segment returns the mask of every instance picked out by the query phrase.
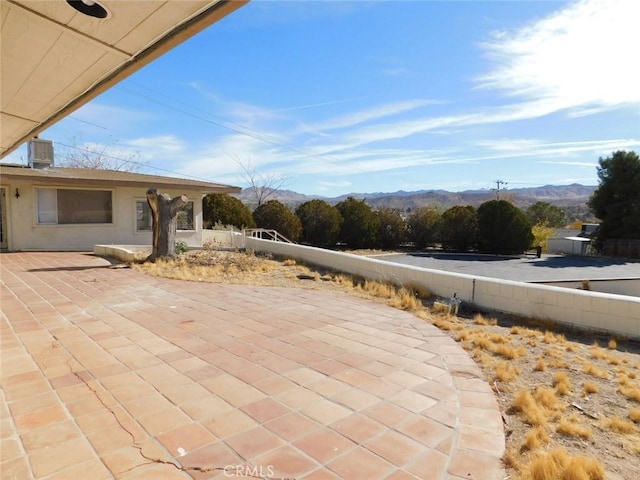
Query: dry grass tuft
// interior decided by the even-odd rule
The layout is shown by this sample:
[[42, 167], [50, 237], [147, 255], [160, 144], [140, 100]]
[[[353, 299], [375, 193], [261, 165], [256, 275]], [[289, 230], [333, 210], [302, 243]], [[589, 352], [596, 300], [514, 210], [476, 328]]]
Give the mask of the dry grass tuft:
[[538, 358], [534, 367], [534, 371], [538, 371], [542, 372], [546, 371], [546, 366], [545, 362], [543, 358]]
[[405, 288], [413, 292], [414, 296], [421, 299], [427, 299], [431, 298], [431, 291], [425, 286], [412, 283], [407, 283], [409, 284], [404, 285]]
[[491, 341], [487, 336], [481, 335], [476, 334], [471, 340], [474, 345], [479, 348], [490, 351], [493, 351], [494, 345]]
[[522, 480], [605, 480], [605, 471], [603, 465], [597, 459], [580, 456], [570, 456], [564, 448], [557, 448], [548, 452], [536, 455], [523, 471]]
[[[471, 335], [471, 333], [467, 330], [462, 330], [456, 334], [456, 341], [460, 342], [464, 342], [470, 339]], [[462, 346], [466, 348], [464, 345]]]
[[497, 319], [495, 318], [486, 318], [481, 314], [476, 314], [473, 320], [476, 325], [480, 325], [484, 326], [491, 325], [497, 325]]
[[521, 447], [521, 451], [531, 451], [535, 450], [539, 448], [550, 441], [550, 438], [543, 426], [536, 426], [530, 430], [527, 434], [524, 442]]
[[520, 373], [520, 369], [516, 366], [506, 362], [500, 361], [495, 368], [495, 375], [494, 380], [502, 382], [509, 382], [516, 379]]
[[384, 283], [376, 281], [372, 281], [366, 280], [363, 284], [359, 285], [359, 289], [367, 293], [376, 297], [388, 298], [392, 298], [396, 293], [396, 288], [388, 283]]
[[525, 390], [520, 390], [515, 395], [512, 404], [512, 408], [523, 415], [526, 423], [533, 426], [541, 426], [546, 424], [547, 420], [547, 416], [544, 410], [537, 403], [529, 391]]
[[591, 375], [598, 378], [607, 379], [609, 378], [609, 374], [605, 371], [599, 368], [593, 364], [591, 363], [586, 363], [583, 367], [582, 371], [587, 374]]
[[565, 372], [556, 372], [554, 375], [554, 381], [553, 383], [557, 394], [562, 396], [567, 395], [571, 392], [571, 384], [570, 380], [568, 376]]
[[590, 439], [592, 436], [592, 432], [590, 428], [583, 426], [579, 425], [579, 421], [578, 416], [575, 414], [568, 418], [563, 417], [560, 421], [555, 431], [563, 435], [577, 437], [584, 439]]
[[449, 331], [454, 331], [462, 328], [458, 328], [455, 322], [448, 319], [447, 317], [439, 315], [432, 316], [432, 324], [442, 330]]
[[613, 338], [609, 340], [608, 344], [608, 348], [612, 350], [616, 350], [617, 348], [617, 343], [616, 339]]
[[636, 432], [636, 427], [632, 421], [628, 421], [616, 416], [610, 418], [604, 419], [604, 428], [613, 431], [624, 434], [630, 434]]
[[293, 266], [297, 265], [297, 263], [295, 259], [286, 259], [282, 262], [283, 266]]
[[416, 311], [422, 308], [422, 304], [416, 297], [413, 291], [402, 287], [393, 294], [390, 299], [390, 305], [396, 308], [408, 311]]
[[526, 354], [526, 350], [523, 347], [519, 348], [515, 348], [508, 345], [499, 344], [494, 347], [492, 351], [496, 354], [506, 359], [512, 360], [523, 356]]
[[489, 335], [489, 339], [494, 343], [499, 344], [505, 344], [511, 342], [510, 338], [504, 335], [493, 333]]
[[618, 365], [621, 363], [621, 359], [617, 356], [611, 353], [607, 352], [606, 352], [604, 357], [610, 365]]
[[597, 360], [603, 359], [607, 357], [607, 352], [598, 346], [597, 342], [591, 347], [590, 352], [591, 350], [591, 356], [595, 359], [599, 359]]
[[597, 393], [599, 391], [599, 387], [596, 383], [588, 381], [584, 383], [582, 392], [582, 396], [584, 397], [588, 395], [593, 393]]
[[629, 418], [635, 423], [640, 423], [640, 409], [636, 408], [631, 408], [629, 412]]
[[536, 388], [534, 396], [535, 401], [541, 406], [547, 409], [552, 410], [559, 408], [559, 401], [556, 395], [556, 393], [552, 388], [540, 386]]
[[634, 401], [640, 403], [640, 388], [634, 387], [630, 387], [620, 386], [617, 391], [621, 393], [629, 399]]

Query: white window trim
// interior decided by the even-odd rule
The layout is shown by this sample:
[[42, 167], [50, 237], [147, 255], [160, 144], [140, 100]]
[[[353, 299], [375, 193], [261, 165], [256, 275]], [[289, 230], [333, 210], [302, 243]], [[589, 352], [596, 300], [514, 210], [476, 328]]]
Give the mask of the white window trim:
[[[137, 213], [137, 206], [138, 202], [145, 203], [148, 207], [148, 200], [140, 198], [134, 198], [134, 216], [133, 220], [134, 224], [133, 226], [135, 234], [147, 234], [152, 232], [152, 224], [148, 230], [138, 230]], [[192, 212], [192, 217], [193, 229], [181, 229], [177, 228], [177, 232], [197, 232], [197, 216], [195, 212], [195, 202], [192, 200], [190, 200], [186, 203], [193, 203]]]
[[[33, 192], [34, 198], [34, 218], [35, 226], [46, 228], [56, 227], [73, 228], [96, 228], [114, 226], [116, 223], [115, 195], [115, 189], [111, 188], [104, 188], [81, 186], [49, 186], [44, 185], [40, 186], [34, 186]], [[56, 223], [40, 223], [38, 216], [38, 190], [55, 190], [56, 194], [58, 190], [71, 190], [111, 192], [111, 222], [105, 223], [57, 223], [58, 221], [57, 208], [56, 211]]]

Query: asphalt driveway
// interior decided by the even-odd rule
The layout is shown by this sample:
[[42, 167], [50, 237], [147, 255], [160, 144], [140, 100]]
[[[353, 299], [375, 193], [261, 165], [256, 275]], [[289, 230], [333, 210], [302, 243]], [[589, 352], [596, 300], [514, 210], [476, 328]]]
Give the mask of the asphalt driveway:
[[533, 255], [523, 256], [508, 256], [465, 254], [431, 253], [413, 253], [385, 255], [373, 257], [381, 260], [426, 268], [493, 278], [529, 282], [542, 282], [546, 281], [627, 278], [640, 278], [640, 263], [622, 259], [610, 259], [594, 257], [577, 256], [543, 255], [540, 259]]

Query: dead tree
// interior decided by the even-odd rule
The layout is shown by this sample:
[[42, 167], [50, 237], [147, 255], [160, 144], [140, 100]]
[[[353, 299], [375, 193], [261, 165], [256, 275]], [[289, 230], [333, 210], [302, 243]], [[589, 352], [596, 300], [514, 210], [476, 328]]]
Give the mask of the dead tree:
[[158, 258], [171, 257], [175, 257], [175, 243], [177, 227], [177, 214], [188, 201], [188, 197], [184, 195], [171, 199], [171, 197], [167, 194], [158, 193], [156, 189], [149, 189], [146, 194], [147, 200], [152, 213], [152, 221], [153, 247], [151, 255], [146, 259], [154, 263]]

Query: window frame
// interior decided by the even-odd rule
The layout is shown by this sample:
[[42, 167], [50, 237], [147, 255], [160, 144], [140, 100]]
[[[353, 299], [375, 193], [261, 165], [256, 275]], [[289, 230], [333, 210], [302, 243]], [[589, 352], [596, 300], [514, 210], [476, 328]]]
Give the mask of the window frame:
[[[34, 203], [35, 219], [35, 225], [39, 227], [82, 227], [113, 226], [115, 222], [114, 198], [115, 194], [114, 189], [104, 188], [57, 186], [36, 186], [34, 190], [35, 199]], [[110, 218], [110, 222], [68, 222], [60, 223], [60, 214], [58, 205], [59, 199], [59, 191], [72, 192], [100, 192], [109, 194], [109, 198], [108, 203], [109, 207], [109, 211], [103, 210], [102, 213]], [[55, 192], [55, 206], [52, 201], [48, 212], [51, 221], [41, 221], [41, 192]], [[68, 215], [68, 211], [63, 213]]]
[[[149, 228], [143, 230], [138, 228], [138, 204], [143, 204], [143, 208], [148, 210], [149, 214], [151, 213], [150, 208], [146, 199], [136, 198], [134, 201], [134, 230], [136, 234], [144, 234], [152, 232], [152, 219], [153, 218], [149, 217]], [[190, 212], [191, 214], [191, 219], [192, 229], [182, 229], [177, 226], [177, 232], [194, 232], [197, 230], [196, 226], [197, 218], [195, 214], [195, 203], [193, 200], [189, 200], [183, 209], [188, 205], [191, 204]]]

